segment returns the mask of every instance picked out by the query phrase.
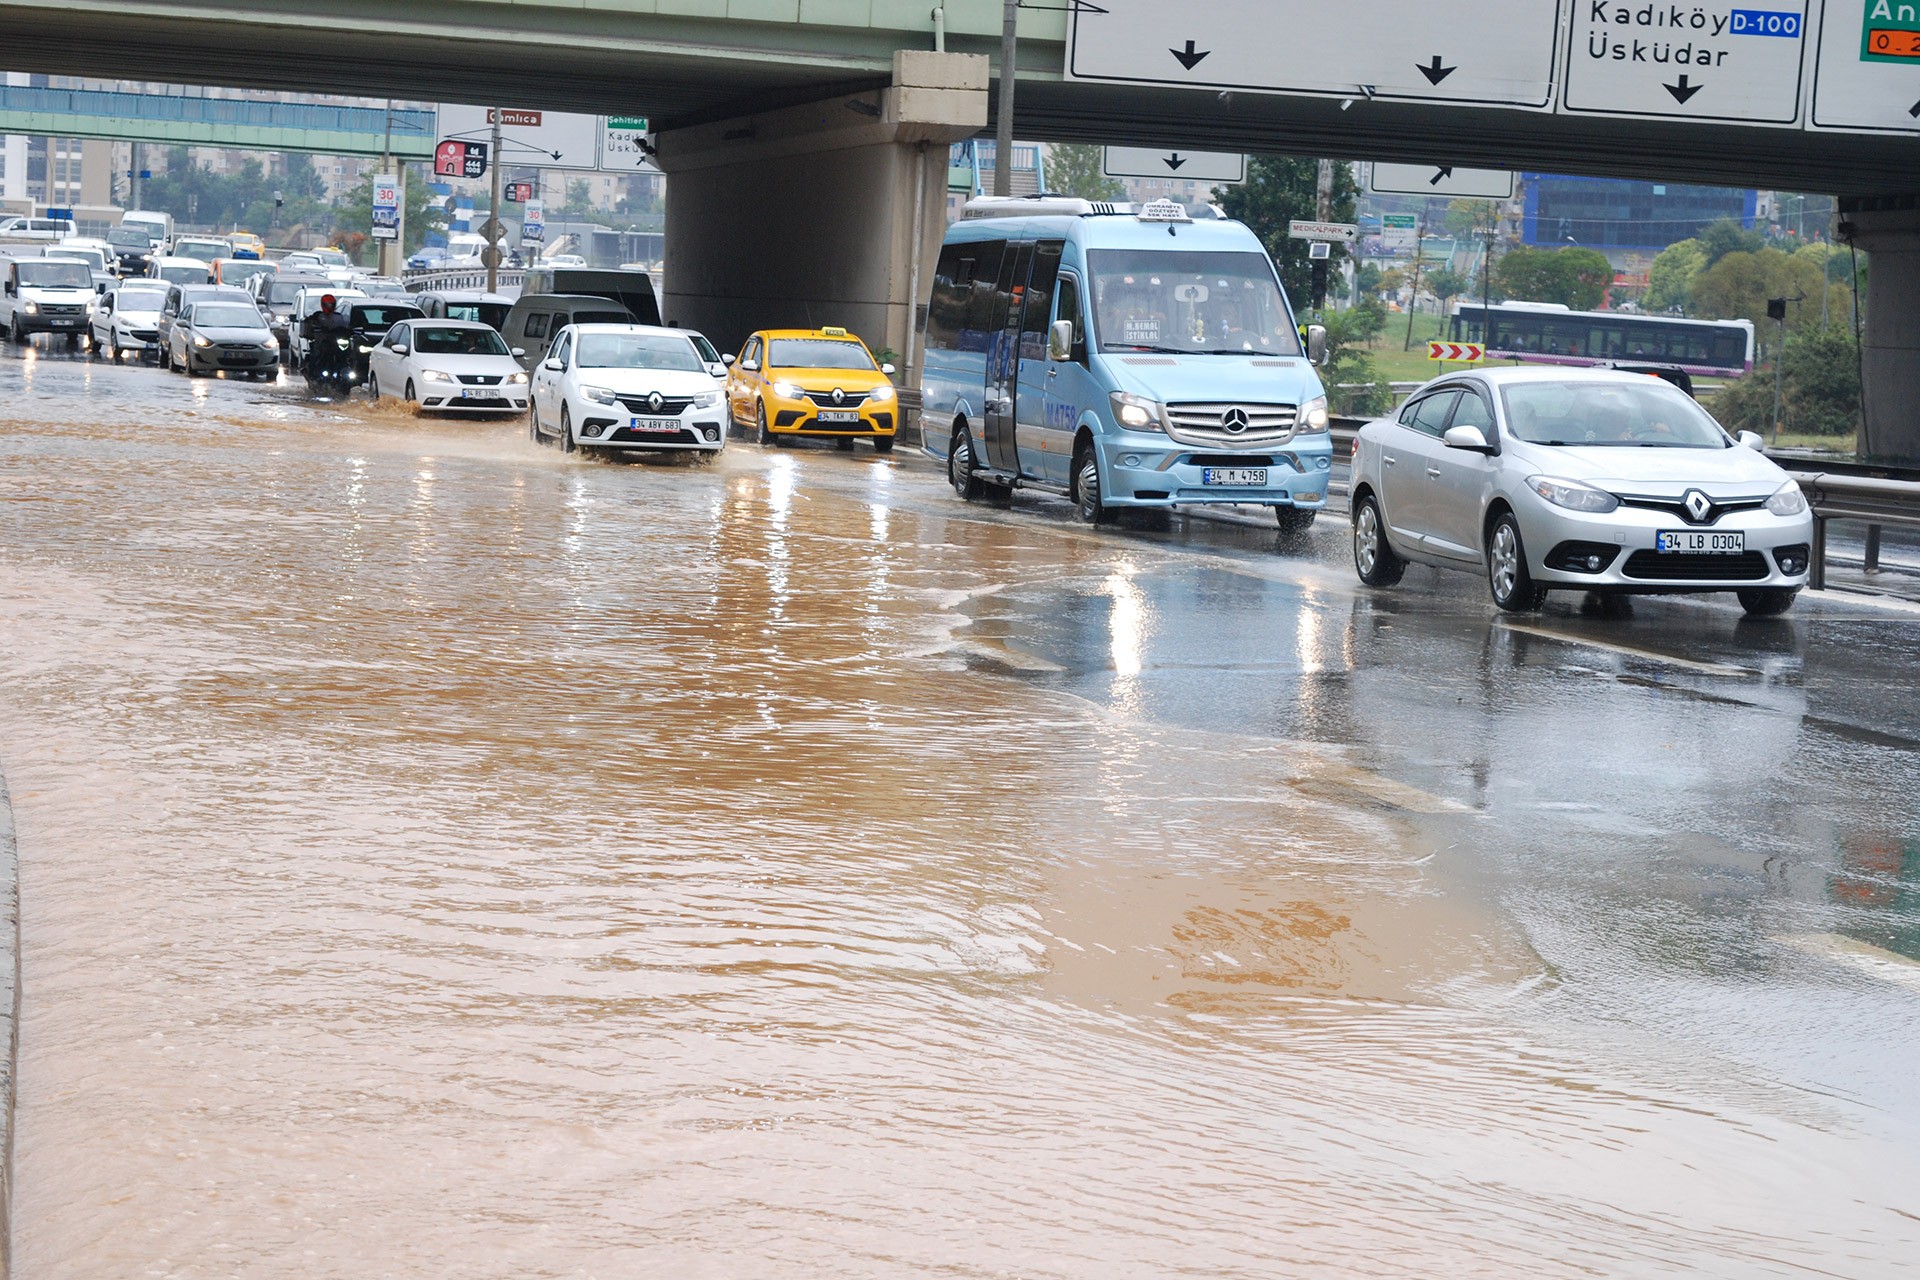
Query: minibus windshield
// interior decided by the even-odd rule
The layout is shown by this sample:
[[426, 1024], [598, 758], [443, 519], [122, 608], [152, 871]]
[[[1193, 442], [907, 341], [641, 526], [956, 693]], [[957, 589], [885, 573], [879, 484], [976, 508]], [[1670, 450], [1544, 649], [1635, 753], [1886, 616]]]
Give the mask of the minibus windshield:
[[1088, 253], [1096, 336], [1101, 352], [1139, 351], [1184, 354], [1300, 356], [1300, 341], [1269, 262], [1261, 253], [1164, 250], [1094, 250]]

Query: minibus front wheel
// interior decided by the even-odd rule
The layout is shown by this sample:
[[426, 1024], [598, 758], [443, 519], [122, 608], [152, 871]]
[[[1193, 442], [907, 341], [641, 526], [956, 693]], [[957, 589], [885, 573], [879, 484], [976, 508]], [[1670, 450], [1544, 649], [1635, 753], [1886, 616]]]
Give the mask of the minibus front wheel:
[[949, 480], [958, 496], [966, 501], [975, 501], [981, 497], [983, 486], [975, 474], [969, 431], [963, 421], [954, 426], [948, 462]]
[[1084, 524], [1095, 525], [1108, 522], [1113, 514], [1104, 504], [1096, 456], [1092, 446], [1084, 446], [1076, 459], [1074, 495], [1078, 517]]

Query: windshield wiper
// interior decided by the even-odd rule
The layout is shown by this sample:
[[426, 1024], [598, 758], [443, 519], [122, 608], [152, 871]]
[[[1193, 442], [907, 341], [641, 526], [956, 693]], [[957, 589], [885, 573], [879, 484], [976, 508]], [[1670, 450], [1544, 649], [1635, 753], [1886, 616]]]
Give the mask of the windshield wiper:
[[1123, 344], [1110, 345], [1105, 350], [1114, 350], [1177, 355], [1200, 354], [1189, 350], [1158, 345], [1134, 344]]

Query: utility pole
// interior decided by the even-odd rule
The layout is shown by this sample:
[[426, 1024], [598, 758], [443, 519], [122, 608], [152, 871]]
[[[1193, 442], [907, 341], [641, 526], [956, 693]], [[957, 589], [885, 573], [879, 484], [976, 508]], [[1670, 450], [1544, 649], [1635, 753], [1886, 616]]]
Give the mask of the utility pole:
[[[1317, 165], [1316, 192], [1316, 219], [1322, 223], [1331, 222], [1334, 178], [1333, 161], [1321, 158]], [[1312, 299], [1316, 322], [1321, 318], [1319, 314], [1324, 307], [1330, 270], [1330, 258], [1311, 261]]]
[[131, 171], [130, 208], [135, 209], [143, 208], [141, 201], [143, 193], [142, 163], [143, 159], [143, 144], [136, 141], [131, 144], [130, 167]]
[[1490, 315], [1490, 282], [1491, 266], [1498, 221], [1498, 203], [1490, 200], [1488, 204], [1489, 220], [1486, 247], [1483, 257], [1483, 307], [1481, 339], [1482, 345], [1490, 345], [1491, 328]]
[[1019, 0], [1004, 0], [1003, 25], [997, 119], [994, 194], [1003, 197], [1011, 195], [1011, 176]]
[[[386, 102], [385, 119], [385, 134], [381, 173], [395, 173], [391, 146], [393, 102], [390, 97]], [[378, 260], [376, 267], [380, 275], [389, 276], [394, 274], [391, 261], [392, 246], [397, 246], [398, 242], [381, 240], [378, 245]], [[404, 216], [404, 189], [402, 186], [400, 198], [400, 215]]]
[[[502, 134], [501, 109], [495, 107], [492, 111], [491, 159], [492, 175], [489, 223], [495, 227], [499, 227], [499, 215], [502, 203]], [[490, 234], [488, 252], [484, 255], [487, 272], [487, 293], [498, 292], [498, 269], [501, 256], [499, 240]]]

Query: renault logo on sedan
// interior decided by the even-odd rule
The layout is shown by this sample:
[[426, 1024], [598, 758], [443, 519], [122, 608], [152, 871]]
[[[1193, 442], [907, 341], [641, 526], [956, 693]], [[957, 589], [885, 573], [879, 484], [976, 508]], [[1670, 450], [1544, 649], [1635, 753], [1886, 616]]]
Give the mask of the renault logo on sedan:
[[652, 393], [649, 397], [648, 403], [651, 410], [657, 413], [663, 409], [664, 399], [661, 393], [657, 391]]
[[845, 400], [845, 393], [843, 389], [835, 388], [832, 393], [832, 401], [836, 406], [844, 404]]
[[1231, 434], [1239, 434], [1244, 432], [1249, 428], [1250, 420], [1246, 410], [1236, 406], [1227, 410], [1222, 416], [1221, 423], [1224, 431]]
[[1694, 523], [1704, 523], [1708, 521], [1714, 506], [1712, 500], [1698, 489], [1687, 491], [1682, 503]]

